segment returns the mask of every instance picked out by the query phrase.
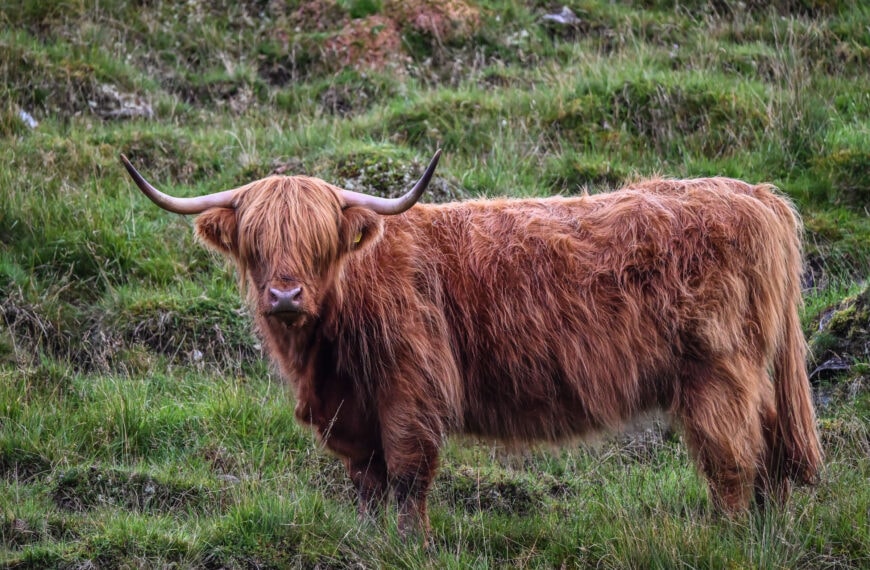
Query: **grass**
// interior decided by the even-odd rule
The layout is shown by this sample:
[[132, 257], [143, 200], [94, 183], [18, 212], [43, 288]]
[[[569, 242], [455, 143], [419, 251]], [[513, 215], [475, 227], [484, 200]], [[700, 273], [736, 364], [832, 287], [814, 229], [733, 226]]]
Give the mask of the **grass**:
[[870, 551], [866, 529], [870, 494], [863, 483], [870, 472], [867, 456], [867, 395], [827, 413], [822, 424], [829, 456], [823, 482], [813, 490], [801, 490], [787, 507], [730, 521], [711, 514], [704, 487], [676, 438], [641, 446], [624, 440], [559, 452], [540, 450], [510, 457], [489, 446], [451, 444], [432, 496], [435, 548], [429, 553], [394, 536], [391, 524], [358, 527], [350, 502], [351, 490], [338, 463], [317, 449], [310, 436], [296, 425], [282, 389], [258, 375], [230, 376], [156, 366], [150, 373], [127, 377], [62, 374], [41, 370], [6, 376], [4, 402], [19, 394], [18, 408], [5, 410], [2, 449], [4, 485], [0, 500], [6, 518], [1, 529], [8, 561], [22, 568], [94, 560], [106, 565], [255, 565], [362, 564], [366, 566], [541, 566], [670, 567], [678, 563], [717, 567], [725, 563], [753, 567], [862, 565]]
[[[817, 348], [835, 346], [818, 328], [836, 306], [860, 292], [870, 264], [868, 117], [870, 110], [870, 8], [851, 0], [756, 3], [572, 1], [579, 24], [558, 28], [543, 22], [549, 3], [489, 0], [138, 3], [125, 0], [48, 2], [0, 2], [0, 257], [0, 565], [17, 568], [124, 567], [662, 567], [865, 567], [870, 564], [870, 495], [868, 355], [855, 354], [849, 375], [827, 379], [818, 390], [827, 464], [819, 487], [799, 490], [786, 506], [732, 520], [716, 517], [678, 436], [624, 436], [592, 445], [508, 455], [496, 445], [450, 441], [432, 495], [433, 544], [428, 551], [395, 535], [394, 512], [381, 524], [358, 526], [344, 469], [295, 423], [288, 393], [267, 367], [230, 270], [193, 240], [191, 221], [159, 211], [133, 190], [117, 160], [122, 151], [153, 181], [173, 194], [192, 195], [233, 187], [277, 170], [310, 174], [369, 193], [396, 194], [418, 175], [436, 147], [446, 149], [429, 200], [477, 196], [540, 196], [604, 190], [644, 175], [691, 176], [723, 175], [775, 184], [795, 200], [805, 220], [808, 264], [804, 329]], [[31, 129], [18, 118], [24, 110], [40, 123]]]

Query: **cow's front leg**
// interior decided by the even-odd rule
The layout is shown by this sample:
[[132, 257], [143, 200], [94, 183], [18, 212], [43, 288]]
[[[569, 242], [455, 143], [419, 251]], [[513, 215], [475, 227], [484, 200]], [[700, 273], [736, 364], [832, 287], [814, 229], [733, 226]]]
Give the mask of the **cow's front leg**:
[[391, 477], [391, 483], [398, 507], [398, 530], [401, 536], [419, 532], [423, 539], [423, 544], [427, 547], [430, 527], [427, 509], [427, 496], [434, 470], [430, 474], [423, 471], [413, 475], [408, 474]]
[[346, 458], [344, 462], [357, 493], [357, 499], [358, 515], [360, 522], [375, 519], [380, 515], [387, 493], [388, 486], [387, 481], [387, 469], [381, 452], [374, 452], [365, 460]]
[[426, 542], [428, 536], [429, 524], [426, 503], [426, 498], [437, 469], [440, 444], [440, 426], [427, 425], [425, 413], [416, 410], [410, 414], [382, 415], [381, 420], [383, 428], [382, 437], [389, 481], [398, 506], [398, 529], [401, 535], [406, 535], [410, 532], [420, 532]]

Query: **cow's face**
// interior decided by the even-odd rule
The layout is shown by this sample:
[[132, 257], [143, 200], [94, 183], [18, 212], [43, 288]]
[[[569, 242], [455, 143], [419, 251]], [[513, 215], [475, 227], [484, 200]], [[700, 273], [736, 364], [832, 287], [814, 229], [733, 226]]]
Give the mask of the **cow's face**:
[[206, 245], [232, 258], [238, 266], [252, 308], [270, 323], [276, 325], [303, 326], [320, 315], [324, 298], [332, 289], [346, 256], [355, 254], [375, 242], [382, 233], [382, 216], [364, 207], [343, 207], [340, 190], [320, 180], [306, 177], [269, 177], [245, 187], [236, 195], [235, 208], [216, 207], [207, 210], [196, 219], [196, 232]]
[[196, 232], [206, 245], [232, 258], [239, 268], [243, 286], [257, 315], [273, 325], [302, 326], [320, 315], [325, 298], [334, 288], [345, 258], [376, 242], [382, 232], [381, 215], [401, 214], [416, 203], [432, 178], [440, 156], [440, 149], [435, 154], [420, 180], [400, 198], [387, 199], [340, 189], [316, 178], [271, 176], [239, 188], [192, 198], [180, 198], [165, 194], [146, 181], [125, 156], [121, 155], [122, 163], [140, 190], [159, 207], [178, 214], [200, 214], [196, 222]]

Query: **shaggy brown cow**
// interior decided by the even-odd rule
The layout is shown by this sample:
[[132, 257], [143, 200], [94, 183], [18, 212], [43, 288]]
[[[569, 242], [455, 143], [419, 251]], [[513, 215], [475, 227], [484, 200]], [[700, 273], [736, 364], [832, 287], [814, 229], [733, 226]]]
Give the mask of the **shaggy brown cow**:
[[511, 442], [554, 442], [616, 427], [645, 410], [663, 409], [683, 427], [691, 452], [709, 483], [714, 503], [729, 513], [747, 508], [751, 495], [785, 497], [790, 480], [808, 482], [814, 479], [822, 461], [805, 367], [805, 344], [798, 318], [801, 273], [800, 222], [792, 206], [771, 187], [722, 178], [694, 180], [647, 180], [611, 193], [578, 197], [482, 200], [412, 207], [434, 172], [437, 154], [419, 183], [404, 197], [391, 201], [345, 191], [316, 178], [272, 176], [229, 191], [193, 199], [172, 198], [152, 188], [122, 156], [124, 164], [143, 192], [163, 208], [179, 213], [200, 213], [195, 230], [204, 243], [234, 259], [268, 352], [296, 391], [296, 418], [312, 425], [327, 447], [343, 459], [358, 493], [361, 516], [382, 504], [390, 488], [399, 504], [399, 529], [427, 528], [426, 496], [438, 464], [439, 450], [447, 434], [461, 433]]

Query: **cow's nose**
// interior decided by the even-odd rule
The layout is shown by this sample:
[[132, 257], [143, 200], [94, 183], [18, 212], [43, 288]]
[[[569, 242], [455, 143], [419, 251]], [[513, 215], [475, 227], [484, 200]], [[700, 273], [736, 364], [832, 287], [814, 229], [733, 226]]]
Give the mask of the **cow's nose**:
[[269, 288], [269, 300], [272, 313], [289, 312], [298, 312], [301, 310], [302, 294], [302, 287], [296, 287], [290, 290], [284, 290], [273, 288]]

